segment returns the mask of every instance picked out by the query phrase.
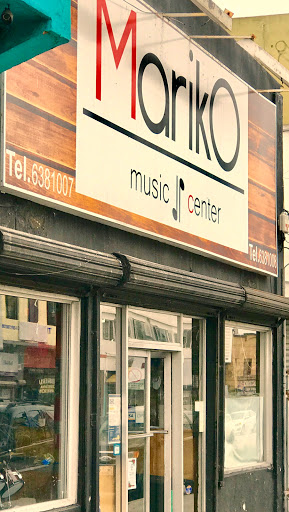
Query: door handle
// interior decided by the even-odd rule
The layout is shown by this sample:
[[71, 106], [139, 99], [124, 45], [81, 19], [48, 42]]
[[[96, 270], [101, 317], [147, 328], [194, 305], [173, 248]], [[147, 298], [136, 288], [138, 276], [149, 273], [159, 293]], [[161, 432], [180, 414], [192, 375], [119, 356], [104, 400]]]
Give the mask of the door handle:
[[128, 435], [128, 439], [135, 439], [140, 438], [153, 437], [154, 433], [143, 433], [139, 434], [130, 434]]
[[168, 430], [163, 430], [159, 429], [157, 430], [153, 430], [149, 431], [154, 435], [155, 434], [168, 434]]

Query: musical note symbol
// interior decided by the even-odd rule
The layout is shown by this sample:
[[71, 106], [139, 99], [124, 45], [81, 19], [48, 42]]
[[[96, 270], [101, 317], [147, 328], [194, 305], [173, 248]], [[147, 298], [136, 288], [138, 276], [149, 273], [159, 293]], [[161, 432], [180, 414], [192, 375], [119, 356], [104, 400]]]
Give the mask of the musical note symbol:
[[172, 211], [173, 217], [175, 221], [179, 220], [180, 223], [181, 195], [181, 190], [184, 190], [185, 186], [184, 187], [184, 182], [182, 178], [179, 179], [177, 175], [176, 180], [176, 208], [173, 208]]

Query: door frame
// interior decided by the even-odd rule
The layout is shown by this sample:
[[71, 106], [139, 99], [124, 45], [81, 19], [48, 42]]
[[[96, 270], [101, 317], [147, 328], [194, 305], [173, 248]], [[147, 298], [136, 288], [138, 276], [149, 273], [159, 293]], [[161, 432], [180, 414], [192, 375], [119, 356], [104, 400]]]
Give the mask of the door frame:
[[[171, 474], [172, 488], [172, 495], [169, 489], [165, 489], [165, 505], [168, 512], [171, 512], [171, 495], [173, 498], [173, 508], [174, 512], [183, 512], [183, 426], [182, 422], [183, 406], [183, 370], [182, 366], [183, 360], [181, 343], [174, 343], [154, 342], [143, 340], [128, 340], [128, 306], [122, 308], [122, 420], [122, 512], [128, 512], [128, 501], [127, 496], [128, 490], [128, 477], [127, 473], [128, 461], [128, 379], [127, 371], [128, 357], [129, 350], [136, 351], [140, 354], [153, 351], [171, 353], [171, 378], [172, 386], [170, 415], [173, 410], [171, 417], [171, 457], [174, 461]], [[178, 337], [182, 340], [182, 327], [181, 314], [178, 317]]]
[[[172, 445], [171, 456], [173, 461], [171, 474], [173, 507], [174, 512], [183, 512], [184, 493], [183, 488], [183, 401], [183, 343], [169, 343], [146, 340], [133, 340], [128, 338], [128, 316], [129, 306], [119, 306], [121, 310], [121, 379], [122, 383], [121, 396], [121, 405], [122, 409], [121, 428], [122, 445], [121, 456], [121, 471], [122, 475], [121, 488], [121, 512], [128, 512], [128, 476], [127, 472], [128, 464], [128, 380], [127, 369], [129, 349], [136, 349], [141, 355], [141, 350], [146, 351], [154, 350], [171, 353], [171, 369], [172, 381], [171, 410], [173, 411], [171, 425], [171, 435]], [[206, 319], [191, 315], [184, 316], [197, 319], [201, 321], [201, 335], [199, 355], [200, 383], [199, 410], [201, 429], [198, 443], [199, 447], [198, 470], [200, 485], [198, 489], [198, 496], [199, 512], [205, 512], [206, 508], [206, 394]], [[183, 339], [183, 314], [174, 313], [178, 316], [178, 323], [177, 332], [179, 341]]]
[[172, 367], [172, 361], [171, 352], [163, 350], [132, 349], [128, 347], [128, 357], [132, 356], [146, 358], [146, 364], [145, 397], [145, 432], [141, 434], [130, 434], [132, 437], [142, 437], [146, 439], [145, 477], [145, 494], [144, 496], [146, 505], [145, 512], [150, 512], [150, 440], [153, 435], [158, 435], [158, 431], [152, 432], [150, 422], [150, 414], [151, 402], [150, 398], [151, 376], [151, 359], [155, 356], [164, 359], [164, 429], [159, 433], [167, 432], [164, 441], [164, 501], [165, 511], [171, 512], [171, 485], [172, 471], [171, 467], [172, 457], [172, 429], [171, 425], [172, 411], [171, 391], [172, 375], [171, 369]]

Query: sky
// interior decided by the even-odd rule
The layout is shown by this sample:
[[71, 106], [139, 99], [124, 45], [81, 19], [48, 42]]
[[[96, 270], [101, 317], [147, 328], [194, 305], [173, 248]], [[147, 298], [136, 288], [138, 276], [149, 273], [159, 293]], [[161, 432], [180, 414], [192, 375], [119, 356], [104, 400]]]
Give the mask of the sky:
[[257, 16], [277, 14], [282, 14], [289, 13], [289, 0], [215, 0], [215, 3], [222, 9], [226, 8], [233, 12], [235, 17]]

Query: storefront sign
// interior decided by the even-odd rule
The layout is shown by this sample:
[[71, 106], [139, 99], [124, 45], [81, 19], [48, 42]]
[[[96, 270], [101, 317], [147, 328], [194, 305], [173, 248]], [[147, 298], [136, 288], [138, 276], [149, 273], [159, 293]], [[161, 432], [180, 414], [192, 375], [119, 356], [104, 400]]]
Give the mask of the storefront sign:
[[39, 379], [39, 394], [50, 394], [55, 392], [55, 378], [53, 377], [45, 377], [47, 378], [43, 378]]
[[32, 341], [40, 343], [46, 343], [47, 341], [48, 330], [47, 325], [41, 325], [37, 323], [29, 322], [19, 322], [19, 339], [22, 341], [27, 341], [31, 342]]
[[[276, 228], [275, 129], [276, 107], [251, 89], [235, 75], [188, 38], [180, 29], [138, 0], [113, 3], [102, 0], [89, 0], [78, 5], [78, 29], [76, 33], [76, 12], [73, 7], [73, 38], [77, 40], [77, 124], [73, 113], [75, 108], [76, 52], [74, 43], [61, 50], [53, 50], [54, 57], [41, 57], [41, 71], [38, 62], [21, 65], [21, 82], [15, 69], [7, 75], [6, 115], [6, 146], [2, 188], [58, 208], [220, 259], [275, 275], [277, 270]], [[52, 67], [58, 75], [66, 74], [61, 81], [51, 75]], [[37, 73], [41, 75], [39, 81], [29, 79]]]
[[135, 359], [134, 364], [135, 366], [130, 367], [128, 371], [128, 386], [130, 390], [134, 389], [143, 390], [144, 388], [145, 370], [146, 369], [141, 367], [142, 363], [141, 361], [140, 366], [140, 367], [136, 366], [136, 360]]
[[[76, 181], [77, 191], [144, 217], [155, 222], [220, 243], [243, 252], [248, 251], [248, 87], [231, 73], [158, 17], [139, 12], [140, 4], [107, 4], [105, 0], [98, 0], [96, 17], [90, 16], [90, 23], [80, 9], [79, 20], [77, 151], [77, 168], [81, 169]], [[91, 162], [97, 162], [102, 172], [94, 172]], [[92, 45], [87, 42], [87, 31], [91, 35]], [[236, 220], [244, 219], [236, 231]], [[88, 64], [96, 61], [96, 68]]]
[[18, 371], [18, 354], [2, 353], [0, 353], [0, 375], [5, 376], [12, 376], [17, 375]]
[[231, 363], [232, 361], [232, 348], [233, 332], [233, 328], [230, 328], [232, 327], [226, 325], [225, 328], [225, 363]]

